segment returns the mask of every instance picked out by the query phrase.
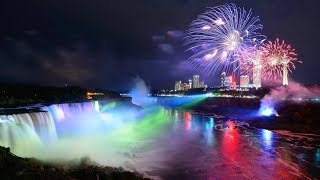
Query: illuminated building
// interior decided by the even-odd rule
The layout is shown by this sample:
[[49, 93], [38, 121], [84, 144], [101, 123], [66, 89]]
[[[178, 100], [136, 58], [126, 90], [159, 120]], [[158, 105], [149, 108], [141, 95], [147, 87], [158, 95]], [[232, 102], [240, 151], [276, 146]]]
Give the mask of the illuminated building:
[[288, 65], [287, 64], [283, 64], [283, 85], [288, 85]]
[[258, 67], [254, 67], [253, 70], [253, 87], [255, 87], [257, 89], [261, 87], [261, 66], [256, 66]]
[[192, 81], [193, 80], [189, 79], [189, 84], [190, 90], [192, 87]]
[[233, 80], [232, 76], [229, 76], [225, 78], [225, 86], [231, 86], [231, 85], [233, 81], [232, 78]]
[[249, 86], [249, 76], [247, 75], [241, 75], [240, 78], [240, 88], [248, 88]]
[[200, 87], [199, 80], [199, 75], [194, 75], [193, 78], [193, 87], [191, 88], [199, 88]]
[[226, 86], [226, 74], [224, 71], [221, 75], [221, 86], [224, 87]]
[[229, 85], [230, 88], [235, 89], [237, 86], [236, 82], [230, 82]]
[[201, 83], [200, 81], [199, 88], [207, 88], [207, 86], [203, 80]]
[[182, 89], [182, 81], [176, 81], [175, 84], [175, 91], [181, 91]]
[[86, 96], [87, 94], [87, 98], [88, 100], [92, 99], [92, 96], [103, 96], [104, 94], [105, 93], [93, 92], [87, 92]]
[[182, 85], [182, 89], [183, 91], [187, 91], [187, 90], [191, 89], [189, 84], [187, 83], [183, 83]]

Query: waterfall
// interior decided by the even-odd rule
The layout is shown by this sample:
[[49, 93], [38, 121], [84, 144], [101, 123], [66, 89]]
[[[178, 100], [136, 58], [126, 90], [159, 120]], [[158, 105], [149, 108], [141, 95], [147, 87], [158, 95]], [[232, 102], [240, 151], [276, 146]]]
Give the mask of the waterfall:
[[72, 116], [80, 112], [95, 112], [95, 106], [93, 102], [84, 102], [82, 103], [72, 103], [58, 104], [54, 104], [49, 106], [45, 106], [42, 108], [43, 110], [48, 112], [51, 114], [53, 118], [56, 122], [60, 122], [71, 117]]
[[27, 151], [33, 148], [51, 143], [57, 141], [58, 137], [57, 128], [57, 123], [67, 120], [71, 117], [82, 112], [95, 112], [97, 108], [97, 103], [91, 102], [85, 102], [83, 103], [77, 103], [55, 104], [41, 107], [41, 112], [20, 113], [8, 115], [0, 115], [0, 146], [10, 147], [13, 152]]
[[44, 143], [48, 143], [56, 140], [57, 136], [54, 122], [51, 115], [47, 112], [33, 112], [31, 113], [25, 113], [9, 115], [0, 115], [0, 145], [3, 146], [12, 148], [13, 151], [17, 151], [25, 149], [29, 149], [40, 145]]

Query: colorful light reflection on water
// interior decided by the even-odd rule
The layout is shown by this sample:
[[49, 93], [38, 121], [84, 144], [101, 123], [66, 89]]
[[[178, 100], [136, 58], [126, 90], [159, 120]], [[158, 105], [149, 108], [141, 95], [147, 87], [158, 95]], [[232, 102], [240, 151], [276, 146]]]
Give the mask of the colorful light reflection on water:
[[171, 109], [157, 106], [128, 110], [128, 108], [121, 109], [117, 103], [109, 102], [102, 105], [97, 103], [78, 105], [73, 107], [62, 105], [49, 107], [54, 115], [59, 141], [55, 144], [47, 145], [41, 150], [32, 152], [30, 156], [42, 158], [73, 158], [88, 155], [94, 160], [105, 165], [122, 166], [127, 169], [139, 171], [151, 177], [161, 177], [165, 179], [208, 179], [212, 178], [225, 179], [248, 178], [270, 179], [285, 178], [302, 179], [320, 176], [320, 143], [318, 139], [308, 140], [305, 144], [301, 138], [280, 135], [268, 130], [250, 128], [232, 119], [218, 118], [193, 113], [189, 111]]
[[[172, 132], [165, 132], [169, 136], [165, 139], [167, 146], [156, 147], [167, 154], [171, 154], [171, 158], [166, 160], [163, 164], [167, 164], [168, 168], [158, 169], [160, 175], [165, 178], [174, 179], [179, 178], [184, 179], [203, 179], [218, 178], [229, 179], [246, 178], [250, 179], [255, 178], [263, 179], [292, 178], [306, 178], [319, 175], [319, 173], [313, 170], [319, 169], [319, 164], [313, 162], [319, 158], [319, 151], [315, 147], [319, 146], [320, 142], [315, 139], [308, 148], [303, 145], [300, 146], [296, 144], [297, 139], [290, 137], [280, 135], [268, 130], [251, 128], [241, 125], [241, 123], [228, 119], [216, 119], [213, 117], [196, 114], [186, 111], [176, 110], [172, 116], [174, 122], [174, 127]], [[305, 151], [309, 151], [309, 155], [304, 153]], [[304, 154], [304, 156], [299, 155]]]

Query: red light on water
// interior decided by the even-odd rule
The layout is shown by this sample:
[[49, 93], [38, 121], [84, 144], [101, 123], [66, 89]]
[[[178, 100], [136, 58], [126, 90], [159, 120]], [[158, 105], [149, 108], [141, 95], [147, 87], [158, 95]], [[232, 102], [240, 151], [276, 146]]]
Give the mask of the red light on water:
[[232, 131], [234, 130], [236, 126], [234, 122], [230, 121], [227, 121], [226, 123], [229, 130]]
[[185, 112], [184, 114], [185, 128], [185, 129], [189, 130], [187, 129], [190, 129], [191, 125], [191, 113], [189, 112]]

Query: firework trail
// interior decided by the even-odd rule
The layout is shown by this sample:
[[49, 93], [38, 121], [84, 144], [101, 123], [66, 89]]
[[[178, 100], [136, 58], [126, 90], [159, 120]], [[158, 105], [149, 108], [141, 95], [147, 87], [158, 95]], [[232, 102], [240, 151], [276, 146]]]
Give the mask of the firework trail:
[[240, 61], [244, 51], [249, 48], [259, 44], [264, 41], [265, 37], [259, 33], [263, 26], [258, 22], [260, 21], [258, 16], [252, 18], [252, 14], [251, 10], [247, 11], [243, 8], [238, 7], [233, 4], [226, 4], [224, 5], [218, 6], [211, 8], [203, 14], [199, 15], [197, 19], [192, 22], [188, 31], [185, 44], [191, 47], [187, 49], [195, 53], [188, 59], [195, 65], [195, 67], [209, 74], [213, 74], [231, 70], [234, 72], [240, 67]]

